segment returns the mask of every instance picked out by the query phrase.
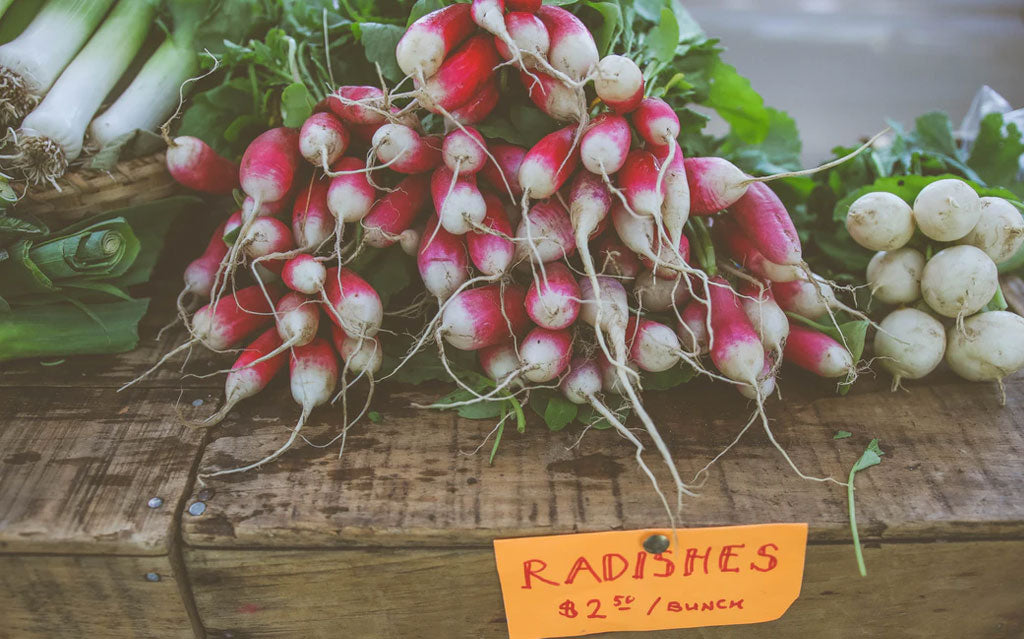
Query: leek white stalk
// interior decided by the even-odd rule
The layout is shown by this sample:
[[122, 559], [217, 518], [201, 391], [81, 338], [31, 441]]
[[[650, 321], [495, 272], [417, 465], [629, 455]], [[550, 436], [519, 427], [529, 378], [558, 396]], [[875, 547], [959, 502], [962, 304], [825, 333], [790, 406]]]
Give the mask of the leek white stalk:
[[11, 158], [13, 168], [21, 171], [30, 182], [53, 182], [65, 172], [69, 162], [77, 158], [81, 152], [86, 129], [104, 99], [128, 67], [144, 42], [152, 24], [155, 8], [146, 0], [119, 0], [104, 22], [82, 50], [60, 76], [38, 107], [25, 117], [17, 136], [17, 153]]
[[26, 114], [32, 110], [93, 32], [107, 13], [114, 0], [50, 0], [18, 37], [0, 47], [0, 125], [4, 129], [19, 124]]
[[131, 83], [110, 107], [93, 121], [89, 128], [90, 144], [102, 149], [136, 130], [155, 131], [172, 112], [177, 105], [182, 84], [198, 70], [198, 60], [193, 42], [189, 37], [179, 41], [173, 36], [168, 36], [158, 49], [153, 53]]

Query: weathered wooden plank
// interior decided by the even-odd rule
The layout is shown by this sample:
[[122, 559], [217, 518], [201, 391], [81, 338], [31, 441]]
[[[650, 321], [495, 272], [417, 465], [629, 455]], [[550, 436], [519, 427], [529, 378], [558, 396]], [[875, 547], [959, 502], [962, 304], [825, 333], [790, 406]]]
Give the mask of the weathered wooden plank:
[[[549, 433], [541, 423], [531, 423], [524, 436], [507, 430], [493, 467], [488, 467], [486, 450], [472, 457], [456, 453], [475, 449], [492, 424], [406, 408], [411, 400], [425, 401], [437, 395], [409, 389], [379, 397], [384, 422], [360, 424], [350, 432], [344, 458], [339, 462], [335, 448], [319, 451], [302, 443], [258, 472], [211, 478], [206, 514], [183, 518], [183, 539], [193, 546], [329, 547], [487, 544], [495, 537], [660, 526], [667, 520], [652, 490], [633, 462], [630, 446], [610, 431], [592, 432], [570, 450], [579, 432]], [[769, 403], [773, 432], [804, 473], [843, 479], [871, 436], [881, 438], [886, 460], [857, 480], [859, 520], [868, 537], [892, 539], [1024, 538], [1024, 502], [1017, 498], [1024, 445], [1024, 375], [1007, 382], [1007, 406], [1000, 406], [997, 389], [939, 375], [905, 393], [890, 394], [884, 381], [866, 381], [847, 398], [829, 395], [827, 386], [795, 371], [787, 371], [786, 400]], [[756, 428], [711, 470], [702, 497], [685, 499], [682, 525], [696, 526], [788, 521], [808, 522], [813, 542], [849, 539], [845, 488], [799, 479]], [[751, 411], [730, 389], [696, 382], [679, 391], [651, 398], [649, 409], [687, 479], [733, 439]], [[283, 442], [298, 410], [283, 388], [244, 408], [217, 430], [199, 465], [202, 472], [243, 465], [271, 452]], [[324, 441], [338, 429], [337, 407], [314, 412], [307, 432], [312, 441]], [[646, 458], [668, 487], [659, 459], [647, 452]], [[852, 439], [832, 440], [839, 429], [854, 432]]]
[[[210, 637], [301, 637], [315, 639], [342, 636], [378, 638], [508, 637], [491, 549], [481, 548], [306, 551], [186, 550], [186, 559], [200, 617]], [[818, 545], [809, 547], [801, 597], [780, 620], [759, 625], [709, 628], [689, 633], [709, 638], [804, 637], [1011, 638], [1024, 632], [1024, 608], [1020, 588], [1009, 588], [1024, 569], [1024, 541], [930, 544], [886, 544], [867, 548], [868, 578], [858, 577], [850, 546]], [[600, 637], [646, 639], [680, 637], [679, 630], [642, 633], [608, 633]]]
[[[199, 453], [202, 435], [180, 424], [175, 408], [179, 393], [169, 390], [143, 389], [117, 394], [112, 389], [66, 388], [55, 391], [0, 389], [0, 415], [4, 415], [0, 441], [0, 553], [48, 552], [81, 553], [165, 554], [176, 520], [175, 511], [190, 486], [190, 472]], [[182, 404], [182, 414], [191, 418], [206, 414], [211, 408]], [[153, 496], [162, 499], [162, 505], [153, 509], [146, 504]]]
[[52, 639], [56, 637], [102, 637], [106, 639], [134, 639], [145, 637], [192, 639], [195, 635], [174, 573], [167, 557], [44, 555], [0, 555], [0, 639]]

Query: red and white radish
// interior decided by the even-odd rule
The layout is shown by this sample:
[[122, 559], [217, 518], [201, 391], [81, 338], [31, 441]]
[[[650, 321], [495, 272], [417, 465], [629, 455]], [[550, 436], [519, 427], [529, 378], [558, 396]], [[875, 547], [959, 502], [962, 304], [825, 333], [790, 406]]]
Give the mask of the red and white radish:
[[715, 157], [690, 157], [685, 159], [685, 171], [689, 183], [690, 201], [690, 213], [694, 215], [712, 215], [731, 206], [746, 192], [749, 185], [748, 177], [738, 168], [726, 159]]
[[225, 380], [225, 400], [221, 408], [215, 413], [196, 425], [203, 427], [210, 427], [220, 423], [239, 402], [254, 396], [263, 390], [285, 365], [287, 355], [285, 351], [280, 349], [282, 340], [276, 328], [270, 328], [245, 348], [234, 363]]
[[579, 313], [580, 305], [580, 289], [571, 271], [564, 264], [556, 262], [546, 266], [546, 279], [535, 279], [527, 291], [525, 301], [527, 314], [541, 328], [552, 330], [566, 329], [574, 323]]
[[770, 187], [760, 182], [755, 182], [750, 184], [746, 191], [729, 209], [731, 216], [758, 250], [770, 261], [782, 265], [801, 265], [803, 260], [801, 243], [795, 227], [789, 214], [782, 202]]
[[327, 272], [323, 264], [311, 255], [302, 253], [286, 261], [282, 269], [281, 276], [283, 282], [290, 289], [308, 295], [320, 294], [326, 283]]
[[472, 174], [461, 175], [457, 177], [445, 166], [440, 166], [433, 173], [430, 183], [430, 193], [442, 227], [449, 232], [458, 235], [462, 235], [479, 226], [487, 215], [487, 205], [482, 194], [476, 185], [476, 177]]
[[603, 176], [615, 175], [622, 167], [629, 152], [631, 140], [631, 131], [627, 120], [620, 115], [602, 114], [592, 119], [581, 138], [580, 145], [581, 160], [584, 166], [589, 172]]
[[[532, 12], [516, 11], [510, 10], [504, 17], [504, 26], [509, 36], [520, 54], [526, 56], [522, 61], [525, 67], [535, 67], [541, 61], [547, 59], [550, 46], [550, 38], [544, 23]], [[507, 61], [514, 61], [517, 57], [515, 52], [496, 32], [486, 29], [495, 34], [495, 45], [501, 57]]]
[[567, 10], [554, 6], [542, 6], [535, 13], [543, 22], [548, 31], [550, 42], [548, 57], [552, 67], [572, 79], [578, 81], [588, 76], [600, 60], [595, 41], [590, 32], [580, 20]]
[[363, 242], [370, 246], [380, 248], [390, 246], [399, 240], [401, 234], [411, 227], [416, 217], [429, 202], [430, 180], [426, 173], [406, 176], [394, 188], [380, 199], [361, 222], [364, 229]]
[[385, 111], [385, 97], [383, 92], [379, 87], [369, 86], [343, 86], [327, 97], [327, 106], [331, 111], [345, 122], [355, 125], [381, 125], [387, 120], [387, 111]]
[[629, 355], [631, 360], [642, 370], [649, 372], [661, 372], [678, 365], [682, 351], [679, 340], [675, 332], [669, 327], [653, 320], [631, 317], [626, 330], [627, 341], [630, 348]]
[[481, 86], [474, 98], [449, 112], [450, 119], [456, 123], [465, 126], [477, 124], [488, 117], [497, 105], [501, 97], [497, 81], [492, 78]]
[[741, 302], [744, 310], [765, 350], [775, 353], [780, 353], [789, 333], [789, 321], [785, 313], [775, 301], [770, 288], [759, 288], [750, 283], [740, 286]]
[[326, 169], [345, 153], [348, 147], [350, 136], [348, 131], [342, 122], [330, 113], [324, 112], [319, 112], [311, 115], [303, 124], [299, 133], [299, 150], [303, 158], [312, 165]]
[[525, 310], [525, 293], [521, 287], [492, 284], [485, 286], [463, 290], [451, 298], [444, 307], [438, 331], [441, 337], [460, 350], [476, 350], [504, 342], [524, 331], [530, 322]]
[[753, 243], [732, 219], [726, 215], [716, 219], [713, 229], [716, 238], [730, 256], [744, 268], [759, 278], [773, 282], [791, 282], [805, 276], [803, 270], [797, 266], [777, 264], [768, 260], [756, 247]]
[[178, 183], [192, 190], [213, 194], [228, 194], [239, 185], [239, 168], [237, 164], [221, 156], [202, 140], [191, 136], [179, 136], [174, 139], [168, 148], [165, 158], [168, 171]]
[[502, 193], [510, 191], [512, 196], [518, 201], [523, 192], [518, 177], [520, 167], [527, 153], [527, 149], [514, 145], [492, 141], [487, 144], [493, 160], [489, 159], [479, 173], [489, 184]]
[[658, 161], [652, 153], [639, 149], [630, 152], [617, 175], [619, 187], [625, 195], [627, 205], [631, 212], [643, 216], [655, 217], [660, 220], [662, 207], [666, 193], [663, 182], [659, 184], [659, 170]]
[[297, 195], [292, 211], [291, 227], [296, 246], [301, 249], [315, 251], [329, 240], [335, 230], [336, 219], [328, 207], [328, 199], [329, 183], [323, 180], [315, 179]]
[[373, 144], [378, 160], [393, 171], [405, 174], [416, 174], [432, 170], [441, 163], [440, 141], [435, 137], [423, 137], [410, 127], [395, 123], [386, 123], [373, 134]]
[[367, 177], [365, 162], [357, 158], [343, 157], [331, 168], [337, 174], [331, 179], [327, 194], [327, 202], [328, 208], [340, 224], [360, 221], [368, 214], [377, 199], [377, 192]]
[[677, 333], [680, 339], [681, 348], [693, 355], [701, 355], [709, 351], [710, 343], [710, 335], [708, 330], [707, 313], [707, 307], [696, 299], [684, 306], [677, 325]]
[[561, 122], [582, 120], [584, 114], [585, 104], [581, 104], [580, 91], [568, 86], [558, 79], [541, 71], [536, 70], [526, 71], [520, 71], [520, 79], [532, 102], [542, 111], [551, 118]]
[[638, 107], [643, 99], [644, 91], [644, 82], [643, 73], [634, 61], [624, 56], [616, 55], [608, 55], [601, 59], [596, 67], [596, 75], [594, 79], [594, 88], [599, 98], [613, 111], [618, 114], [629, 113]]
[[383, 318], [383, 308], [379, 295], [369, 283], [349, 268], [332, 268], [327, 270], [327, 282], [321, 296], [329, 308], [329, 317], [351, 337], [373, 337], [379, 331]]
[[852, 356], [844, 346], [824, 333], [793, 323], [783, 350], [784, 360], [822, 377], [829, 378], [852, 378], [856, 373]]
[[[429, 111], [441, 114], [464, 105], [472, 99], [480, 88], [491, 79], [494, 69], [501, 61], [490, 36], [479, 34], [471, 37], [446, 58], [436, 73], [425, 77], [425, 81], [416, 93], [418, 102]], [[416, 78], [417, 86], [421, 79]]]
[[575, 127], [565, 127], [545, 136], [530, 149], [523, 158], [518, 171], [518, 182], [525, 196], [535, 199], [543, 199], [551, 197], [567, 180], [575, 170], [579, 162], [579, 149], [574, 143]]
[[532, 207], [519, 223], [515, 236], [517, 241], [516, 252], [518, 258], [530, 260], [537, 264], [545, 264], [571, 256], [576, 252], [575, 236], [569, 215], [556, 199], [540, 201]]
[[439, 70], [451, 51], [476, 31], [476, 25], [472, 20], [470, 4], [454, 4], [425, 15], [410, 25], [396, 47], [395, 55], [400, 68], [406, 76], [429, 78]]
[[719, 276], [712, 278], [709, 292], [711, 334], [713, 338], [710, 348], [711, 359], [718, 370], [726, 377], [734, 381], [755, 386], [764, 365], [764, 348], [753, 325], [742, 307], [739, 298], [728, 283]]
[[631, 280], [637, 277], [643, 268], [639, 259], [619, 238], [616, 232], [607, 232], [598, 237], [594, 244], [593, 250], [596, 256], [597, 271], [602, 274], [610, 275], [623, 280]]
[[452, 131], [445, 136], [442, 147], [442, 158], [446, 167], [456, 174], [475, 174], [483, 168], [487, 161], [487, 145], [484, 139], [475, 128], [464, 127]]
[[442, 302], [449, 298], [464, 283], [469, 279], [468, 259], [466, 246], [461, 236], [452, 234], [442, 228], [438, 228], [439, 223], [436, 215], [431, 215], [422, 238], [417, 257], [417, 265], [425, 290]]
[[572, 333], [567, 330], [551, 330], [541, 327], [534, 327], [521, 341], [519, 349], [519, 356], [522, 363], [521, 375], [525, 380], [536, 383], [543, 383], [553, 380], [563, 373], [569, 365], [572, 353]]

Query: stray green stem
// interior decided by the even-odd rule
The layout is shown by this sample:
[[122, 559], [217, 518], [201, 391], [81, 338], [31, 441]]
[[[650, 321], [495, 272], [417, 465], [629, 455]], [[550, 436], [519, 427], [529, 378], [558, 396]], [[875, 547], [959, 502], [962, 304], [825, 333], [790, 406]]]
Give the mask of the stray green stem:
[[847, 489], [848, 497], [848, 505], [852, 536], [859, 573], [862, 577], [866, 577], [866, 569], [859, 537], [856, 521], [854, 489], [854, 480], [857, 470], [855, 465], [849, 473]]

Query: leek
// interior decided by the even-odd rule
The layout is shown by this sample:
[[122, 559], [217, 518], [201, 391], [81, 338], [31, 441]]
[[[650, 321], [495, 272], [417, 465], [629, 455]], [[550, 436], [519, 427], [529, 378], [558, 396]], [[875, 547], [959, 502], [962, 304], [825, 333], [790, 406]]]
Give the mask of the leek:
[[32, 183], [55, 182], [66, 170], [69, 163], [81, 154], [86, 128], [106, 96], [124, 73], [141, 47], [151, 27], [155, 9], [148, 0], [119, 0], [104, 22], [82, 50], [60, 76], [41, 103], [23, 120], [16, 144], [17, 152], [12, 158], [12, 167], [22, 172]]
[[32, 110], [97, 27], [114, 0], [50, 0], [18, 37], [0, 47], [0, 126], [5, 130], [20, 123], [27, 113]]

